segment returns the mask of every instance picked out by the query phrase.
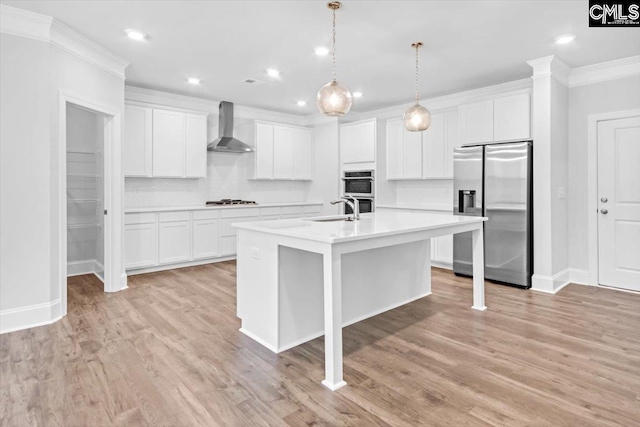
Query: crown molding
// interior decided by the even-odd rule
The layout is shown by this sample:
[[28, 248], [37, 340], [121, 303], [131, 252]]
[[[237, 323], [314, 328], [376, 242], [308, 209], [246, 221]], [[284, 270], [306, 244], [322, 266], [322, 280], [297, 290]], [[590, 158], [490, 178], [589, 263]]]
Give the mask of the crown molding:
[[35, 13], [25, 10], [0, 4], [0, 32], [41, 41], [49, 41], [50, 37], [50, 28], [54, 18], [44, 15]]
[[575, 68], [570, 71], [569, 78], [569, 87], [574, 87], [586, 85], [613, 80], [628, 77], [640, 75], [640, 55], [629, 57], [611, 61]]
[[[462, 104], [477, 102], [493, 98], [502, 95], [522, 93], [531, 93], [532, 85], [531, 78], [523, 79], [457, 93], [426, 99], [421, 103], [433, 112], [453, 109]], [[411, 105], [411, 101], [403, 104], [365, 112], [361, 113], [359, 119], [374, 118], [386, 119], [402, 117], [407, 107]]]
[[553, 78], [567, 87], [569, 84], [569, 75], [571, 68], [564, 62], [556, 56], [551, 55], [549, 56], [527, 61], [527, 62], [533, 69], [532, 79], [536, 79], [545, 77], [549, 77]]
[[[185, 109], [206, 112], [209, 114], [218, 115], [220, 101], [178, 94], [133, 86], [129, 85], [125, 85], [125, 99], [129, 101], [141, 102], [143, 103], [168, 106]], [[267, 121], [283, 123], [301, 126], [308, 126], [308, 121], [305, 116], [296, 115], [243, 106], [239, 105], [234, 105], [234, 117], [241, 119], [247, 119]]]
[[26, 38], [47, 42], [75, 55], [92, 64], [120, 78], [125, 79], [125, 70], [129, 63], [100, 45], [52, 17], [0, 4], [0, 32]]

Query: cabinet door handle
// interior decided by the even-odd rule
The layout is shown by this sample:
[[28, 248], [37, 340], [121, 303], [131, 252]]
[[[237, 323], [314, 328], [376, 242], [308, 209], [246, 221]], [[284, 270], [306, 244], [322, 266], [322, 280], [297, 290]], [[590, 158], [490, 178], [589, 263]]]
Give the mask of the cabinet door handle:
[[606, 209], [602, 209], [599, 211], [603, 214], [607, 214], [608, 212], [608, 210]]
[[603, 197], [600, 199], [602, 203], [607, 203], [608, 201], [609, 200], [605, 197]]

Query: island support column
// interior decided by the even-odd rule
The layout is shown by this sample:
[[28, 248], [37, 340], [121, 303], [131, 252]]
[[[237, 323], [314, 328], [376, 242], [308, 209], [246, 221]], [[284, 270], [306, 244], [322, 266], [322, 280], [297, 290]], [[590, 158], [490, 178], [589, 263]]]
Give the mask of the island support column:
[[341, 253], [337, 251], [334, 245], [328, 245], [323, 254], [323, 269], [324, 275], [323, 279], [324, 293], [325, 367], [325, 378], [321, 383], [332, 391], [347, 385], [343, 378], [343, 351], [342, 328], [342, 290]]
[[484, 294], [484, 254], [483, 231], [483, 224], [481, 223], [479, 228], [472, 231], [472, 249], [473, 253], [472, 257], [473, 269], [473, 304], [472, 308], [481, 311], [486, 310]]

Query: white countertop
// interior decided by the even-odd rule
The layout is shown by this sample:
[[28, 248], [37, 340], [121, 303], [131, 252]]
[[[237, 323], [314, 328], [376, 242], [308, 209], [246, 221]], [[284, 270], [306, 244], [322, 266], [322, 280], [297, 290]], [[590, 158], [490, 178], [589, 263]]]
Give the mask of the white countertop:
[[255, 205], [247, 204], [249, 205], [223, 205], [205, 206], [201, 205], [191, 206], [161, 207], [150, 207], [128, 208], [125, 209], [125, 213], [138, 213], [157, 212], [180, 211], [207, 210], [224, 209], [238, 209], [249, 208], [272, 207], [301, 206], [323, 205], [323, 202], [284, 202], [282, 203], [263, 203]]
[[[234, 227], [238, 228], [328, 243], [335, 243], [422, 231], [455, 225], [480, 223], [488, 219], [484, 217], [458, 216], [423, 212], [415, 213], [398, 211], [363, 214], [359, 221], [347, 221], [317, 222], [312, 220], [315, 218], [277, 220], [256, 222], [234, 223]], [[316, 217], [320, 218], [332, 218], [330, 217]]]

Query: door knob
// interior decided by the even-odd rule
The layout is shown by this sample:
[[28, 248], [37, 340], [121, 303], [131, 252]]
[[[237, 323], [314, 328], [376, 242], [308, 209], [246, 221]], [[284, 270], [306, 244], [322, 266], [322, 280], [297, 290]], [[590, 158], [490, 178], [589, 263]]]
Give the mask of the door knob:
[[608, 210], [606, 209], [602, 209], [599, 211], [603, 214], [607, 214], [608, 212]]
[[602, 203], [607, 203], [608, 201], [609, 200], [605, 197], [603, 197], [600, 199]]

